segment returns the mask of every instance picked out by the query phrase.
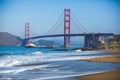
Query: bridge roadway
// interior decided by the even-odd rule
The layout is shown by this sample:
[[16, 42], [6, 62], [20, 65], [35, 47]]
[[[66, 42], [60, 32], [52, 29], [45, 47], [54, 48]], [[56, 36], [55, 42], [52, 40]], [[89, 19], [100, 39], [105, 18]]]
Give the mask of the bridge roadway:
[[44, 35], [32, 37], [26, 39], [24, 40], [34, 39], [41, 38], [52, 37], [56, 37], [69, 36], [84, 36], [88, 35], [95, 36], [100, 36], [98, 35], [103, 36], [113, 36], [115, 34], [111, 33], [80, 33], [78, 34], [60, 34], [48, 35]]

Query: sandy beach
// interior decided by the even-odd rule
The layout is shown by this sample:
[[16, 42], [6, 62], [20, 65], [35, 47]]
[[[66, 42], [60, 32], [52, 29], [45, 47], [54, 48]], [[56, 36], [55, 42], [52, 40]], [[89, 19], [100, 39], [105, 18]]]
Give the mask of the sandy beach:
[[[94, 74], [82, 76], [79, 77], [78, 80], [120, 80], [120, 69], [118, 69], [113, 71], [107, 72], [106, 72]], [[107, 57], [101, 57], [97, 58], [87, 59], [87, 61], [100, 62], [109, 62], [120, 63], [120, 56], [109, 56]], [[120, 53], [120, 50], [110, 50], [106, 52], [108, 53], [112, 53], [113, 54], [117, 52], [118, 53]]]
[[95, 58], [87, 59], [88, 61], [99, 62], [109, 62], [120, 63], [120, 56], [109, 56], [107, 57], [103, 57]]
[[[120, 63], [120, 56], [113, 55], [115, 56], [110, 56], [100, 57], [96, 58], [86, 59], [87, 61], [100, 62], [109, 62]], [[107, 54], [120, 54], [120, 49], [114, 49], [110, 50], [105, 50], [103, 51]]]
[[120, 69], [116, 70], [108, 72], [100, 73], [88, 75], [82, 76], [77, 79], [80, 80], [120, 80]]

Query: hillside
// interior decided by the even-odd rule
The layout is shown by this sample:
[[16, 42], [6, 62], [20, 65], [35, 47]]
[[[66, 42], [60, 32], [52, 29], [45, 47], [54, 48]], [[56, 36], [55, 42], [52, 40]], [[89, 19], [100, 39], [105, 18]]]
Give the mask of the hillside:
[[16, 46], [21, 45], [22, 41], [23, 40], [19, 37], [6, 32], [0, 32], [0, 46]]
[[51, 45], [55, 45], [55, 42], [54, 41], [46, 40], [38, 40], [35, 44], [43, 46], [46, 45], [47, 46]]
[[99, 46], [100, 49], [102, 49], [114, 52], [119, 53], [120, 53], [120, 35], [115, 35], [114, 37], [110, 39], [105, 43]]

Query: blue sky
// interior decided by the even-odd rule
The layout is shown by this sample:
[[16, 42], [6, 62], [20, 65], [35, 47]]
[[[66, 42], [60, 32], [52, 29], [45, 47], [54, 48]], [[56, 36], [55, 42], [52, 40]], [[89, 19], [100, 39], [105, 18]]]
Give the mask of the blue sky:
[[28, 22], [30, 23], [30, 30], [31, 36], [39, 35], [47, 32], [56, 22], [65, 8], [70, 8], [82, 25], [90, 32], [105, 32], [120, 33], [120, 1], [118, 0], [0, 0], [0, 32], [9, 32], [9, 33], [23, 37], [24, 33], [24, 31], [25, 23]]

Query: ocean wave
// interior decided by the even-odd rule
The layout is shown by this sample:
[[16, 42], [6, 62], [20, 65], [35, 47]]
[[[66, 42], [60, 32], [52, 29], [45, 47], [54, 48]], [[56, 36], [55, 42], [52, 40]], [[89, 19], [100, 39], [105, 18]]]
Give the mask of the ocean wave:
[[40, 51], [36, 51], [31, 53], [31, 54], [36, 55], [40, 55], [44, 53]]
[[[32, 63], [36, 63], [34, 64], [42, 62], [44, 62], [42, 63], [55, 61], [68, 60], [80, 60], [92, 58], [104, 56], [107, 56], [105, 55], [92, 55], [97, 53], [95, 51], [94, 53], [88, 52], [81, 52], [83, 53], [79, 52], [74, 52], [76, 51], [72, 52], [66, 52], [60, 53], [62, 52], [48, 53], [43, 53], [39, 51], [35, 51], [35, 52], [30, 53], [32, 54], [26, 55], [14, 55], [2, 57], [0, 60], [0, 67], [10, 67], [18, 65], [30, 65]], [[91, 55], [93, 56], [90, 56]]]
[[1, 60], [0, 63], [0, 67], [13, 67], [11, 66], [16, 65], [22, 63], [18, 60], [14, 59], [8, 59], [4, 60]]
[[0, 56], [12, 55], [14, 53], [12, 52], [0, 52]]
[[[82, 51], [82, 52], [77, 51], [65, 52], [57, 52], [43, 53], [39, 51], [34, 51], [26, 55], [17, 55], [7, 56], [0, 58], [0, 74], [2, 77], [3, 78], [7, 78], [9, 74], [9, 76], [14, 79], [15, 78], [20, 78], [22, 77], [24, 79], [40, 80], [45, 79], [58, 79], [69, 78], [84, 75], [96, 73], [103, 71], [114, 69], [114, 66], [111, 66], [110, 65], [113, 65], [113, 63], [112, 63], [109, 65], [107, 63], [98, 63], [84, 61], [82, 60], [86, 59], [105, 56], [107, 55], [92, 55], [95, 54], [100, 54], [96, 52], [86, 52]], [[112, 67], [110, 69], [109, 66]], [[109, 56], [108, 54], [107, 56]], [[115, 68], [117, 68], [116, 66]]]
[[38, 65], [40, 66], [35, 66], [23, 67], [17, 67], [13, 69], [7, 70], [2, 70], [1, 69], [0, 74], [8, 73], [15, 74], [25, 71], [29, 70], [38, 69], [39, 68], [40, 69], [41, 68], [48, 67], [48, 65]]

